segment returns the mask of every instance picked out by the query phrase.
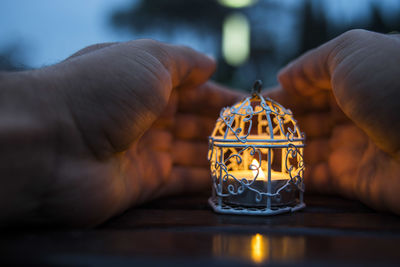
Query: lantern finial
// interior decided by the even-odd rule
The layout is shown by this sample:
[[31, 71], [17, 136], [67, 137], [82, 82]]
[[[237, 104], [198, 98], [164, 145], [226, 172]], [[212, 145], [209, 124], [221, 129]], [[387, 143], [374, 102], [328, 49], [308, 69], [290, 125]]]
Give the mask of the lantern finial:
[[260, 80], [256, 80], [253, 85], [252, 92], [253, 95], [257, 93], [259, 94], [261, 92], [262, 86], [262, 81]]

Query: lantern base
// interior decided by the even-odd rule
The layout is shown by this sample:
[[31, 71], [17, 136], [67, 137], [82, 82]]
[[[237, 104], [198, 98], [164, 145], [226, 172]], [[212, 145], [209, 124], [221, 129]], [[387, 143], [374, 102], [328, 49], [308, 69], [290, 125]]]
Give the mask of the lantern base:
[[222, 203], [222, 205], [218, 205], [218, 200], [211, 197], [208, 200], [209, 205], [213, 208], [214, 212], [219, 213], [225, 214], [248, 215], [253, 215], [264, 216], [280, 214], [300, 210], [306, 207], [306, 204], [303, 202], [298, 204], [294, 206], [274, 208], [275, 209], [268, 209], [264, 207], [250, 207], [252, 208], [244, 207], [238, 207], [230, 206], [226, 204]]
[[[250, 208], [256, 207], [259, 208], [265, 208], [267, 199], [267, 196], [262, 196], [260, 201], [256, 201], [258, 193], [255, 192], [266, 192], [268, 187], [268, 182], [256, 180], [252, 182], [251, 181], [252, 185], [245, 189], [242, 193], [238, 194], [230, 194], [229, 196], [225, 197], [223, 201], [225, 204], [237, 207], [238, 206], [245, 208], [249, 207]], [[285, 207], [292, 206], [296, 204], [296, 198], [299, 194], [298, 188], [293, 183], [289, 183], [287, 179], [277, 179], [270, 182], [272, 192], [280, 192], [278, 197], [270, 197], [272, 208], [279, 207]], [[232, 179], [229, 179], [227, 183], [224, 183], [223, 188], [223, 192], [229, 192], [228, 186], [232, 186], [236, 189], [241, 184]], [[211, 178], [215, 181], [218, 178]], [[279, 189], [284, 188], [284, 191]], [[250, 190], [249, 188], [254, 189]]]

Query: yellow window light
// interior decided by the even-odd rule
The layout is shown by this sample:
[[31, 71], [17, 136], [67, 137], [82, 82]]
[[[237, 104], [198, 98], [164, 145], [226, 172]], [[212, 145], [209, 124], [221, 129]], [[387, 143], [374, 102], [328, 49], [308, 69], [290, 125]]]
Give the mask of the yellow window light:
[[244, 63], [248, 59], [250, 51], [250, 28], [248, 20], [243, 14], [239, 13], [235, 13], [230, 15], [224, 20], [223, 25], [222, 46], [222, 50], [223, 56], [227, 63], [233, 66], [238, 66]]
[[219, 3], [224, 6], [231, 8], [242, 8], [250, 6], [256, 3], [259, 0], [218, 0]]

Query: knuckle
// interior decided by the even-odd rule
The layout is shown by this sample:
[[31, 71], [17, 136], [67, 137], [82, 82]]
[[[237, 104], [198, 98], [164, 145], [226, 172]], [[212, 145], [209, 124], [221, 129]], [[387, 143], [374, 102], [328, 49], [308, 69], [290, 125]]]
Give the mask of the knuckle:
[[343, 41], [351, 41], [361, 39], [363, 39], [367, 37], [371, 34], [371, 32], [366, 30], [360, 29], [353, 29], [348, 31], [347, 31], [339, 36], [339, 39]]
[[140, 39], [138, 40], [137, 41], [137, 42], [149, 47], [156, 48], [162, 45], [163, 44], [159, 41], [152, 39]]
[[197, 51], [190, 47], [182, 45], [178, 45], [180, 46], [176, 46], [176, 48], [183, 52], [188, 54], [197, 53]]
[[143, 50], [147, 53], [156, 58], [163, 66], [167, 68], [168, 65], [171, 60], [171, 56], [168, 47], [168, 45], [159, 41], [151, 39], [140, 39], [134, 41], [134, 46], [139, 48]]

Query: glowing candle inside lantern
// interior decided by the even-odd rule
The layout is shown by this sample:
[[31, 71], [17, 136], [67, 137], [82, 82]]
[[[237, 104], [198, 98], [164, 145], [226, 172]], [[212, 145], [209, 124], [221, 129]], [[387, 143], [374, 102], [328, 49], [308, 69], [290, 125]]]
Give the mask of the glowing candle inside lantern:
[[[257, 159], [253, 159], [251, 164], [249, 167], [250, 170], [243, 170], [233, 171], [229, 172], [236, 178], [239, 179], [245, 178], [249, 180], [263, 181], [264, 182], [268, 181], [268, 177], [267, 176], [262, 169]], [[286, 180], [290, 179], [289, 174], [284, 172], [279, 172], [272, 170], [271, 171], [271, 180]], [[230, 177], [230, 179], [234, 179], [232, 178]]]
[[[236, 189], [242, 182], [248, 184], [248, 187], [260, 191], [268, 192], [268, 176], [263, 170], [258, 160], [253, 158], [247, 170], [241, 170], [231, 171], [227, 183], [224, 186], [224, 190], [228, 190], [228, 185], [234, 186]], [[247, 193], [243, 193], [243, 194], [231, 196], [225, 200], [230, 203], [235, 204], [240, 203], [244, 205], [265, 205], [255, 200], [255, 193], [251, 190], [247, 190]], [[290, 178], [289, 174], [285, 172], [270, 170], [271, 178], [271, 193], [275, 193], [278, 189], [287, 183]], [[285, 200], [285, 194], [294, 194], [292, 189], [292, 193], [282, 193], [283, 201]]]
[[266, 180], [266, 177], [262, 169], [259, 164], [259, 162], [255, 159], [254, 158], [250, 167], [252, 169], [253, 177], [258, 179], [261, 180]]
[[[256, 80], [251, 95], [230, 107], [225, 108], [221, 111], [215, 127], [209, 139], [209, 150], [208, 157], [210, 161], [213, 195], [208, 201], [216, 212], [234, 214], [269, 215], [298, 210], [305, 207], [303, 199], [304, 186], [303, 181], [304, 167], [303, 152], [305, 137], [301, 132], [293, 116], [292, 112], [271, 99], [263, 97], [261, 93], [262, 83]], [[255, 247], [259, 247], [259, 243], [255, 242]]]

